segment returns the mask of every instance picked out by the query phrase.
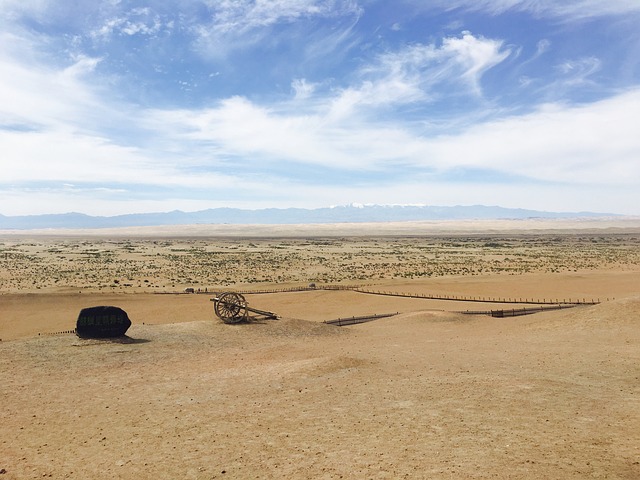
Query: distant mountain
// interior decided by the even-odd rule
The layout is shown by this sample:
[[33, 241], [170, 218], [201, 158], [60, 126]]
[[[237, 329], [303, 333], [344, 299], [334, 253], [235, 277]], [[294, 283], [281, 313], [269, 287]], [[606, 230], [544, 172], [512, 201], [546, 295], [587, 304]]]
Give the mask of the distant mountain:
[[253, 210], [229, 208], [220, 208], [191, 212], [176, 211], [161, 213], [133, 214], [113, 216], [91, 216], [79, 213], [52, 214], [23, 216], [8, 216], [0, 215], [0, 229], [32, 229], [67, 228], [71, 229], [200, 224], [304, 224], [382, 222], [436, 220], [493, 219], [558, 218], [576, 218], [614, 216], [616, 214], [585, 212], [550, 212], [479, 205], [446, 207], [438, 206], [357, 205], [340, 206], [312, 209], [293, 208], [281, 209], [274, 208]]

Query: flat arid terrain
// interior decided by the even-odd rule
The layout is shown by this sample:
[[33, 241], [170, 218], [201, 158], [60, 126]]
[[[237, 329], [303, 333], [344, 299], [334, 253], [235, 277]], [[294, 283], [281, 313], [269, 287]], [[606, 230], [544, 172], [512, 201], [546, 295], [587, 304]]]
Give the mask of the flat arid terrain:
[[[502, 478], [525, 479], [640, 479], [640, 221], [586, 221], [454, 222], [365, 225], [277, 226], [200, 226], [88, 231], [0, 232], [0, 478], [153, 479], [275, 478], [290, 479]], [[126, 310], [133, 323], [126, 337], [107, 340], [79, 339], [73, 332], [80, 308], [110, 304]], [[248, 322], [230, 325], [215, 317], [211, 297], [224, 291], [242, 292], [251, 307], [278, 313], [276, 321], [253, 314]], [[390, 314], [367, 323], [338, 327], [324, 321]], [[496, 318], [481, 312], [543, 308], [533, 315]]]

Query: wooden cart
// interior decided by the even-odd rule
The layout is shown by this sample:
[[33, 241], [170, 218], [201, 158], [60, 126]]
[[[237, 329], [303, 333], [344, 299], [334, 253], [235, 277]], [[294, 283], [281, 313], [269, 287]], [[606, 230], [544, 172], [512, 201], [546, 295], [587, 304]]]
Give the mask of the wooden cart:
[[249, 307], [247, 302], [242, 294], [235, 292], [224, 292], [211, 299], [214, 304], [214, 310], [216, 314], [224, 323], [233, 324], [248, 320], [250, 313], [262, 316], [268, 319], [278, 319], [277, 315], [274, 313]]

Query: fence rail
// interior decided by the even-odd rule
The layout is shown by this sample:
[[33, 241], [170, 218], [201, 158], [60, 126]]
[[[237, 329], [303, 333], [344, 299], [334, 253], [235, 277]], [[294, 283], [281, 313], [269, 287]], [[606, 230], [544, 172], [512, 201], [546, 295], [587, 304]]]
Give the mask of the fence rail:
[[38, 336], [50, 336], [57, 335], [72, 334], [76, 334], [76, 329], [72, 329], [74, 330], [67, 330], [55, 332], [52, 332], [38, 333]]
[[360, 288], [355, 288], [352, 290], [365, 294], [382, 295], [400, 297], [423, 299], [452, 301], [463, 302], [490, 303], [526, 304], [537, 305], [592, 305], [600, 303], [600, 300], [586, 299], [549, 299], [543, 298], [542, 300], [538, 299], [503, 297], [478, 297], [474, 296], [470, 297], [451, 295], [425, 294], [379, 291]]
[[398, 312], [394, 313], [380, 314], [365, 316], [342, 318], [331, 320], [324, 321], [323, 323], [338, 326], [344, 326], [358, 324], [367, 322], [382, 318], [386, 318], [394, 316], [398, 314]]
[[242, 291], [239, 293], [248, 294], [283, 293], [303, 291], [326, 290], [333, 290], [352, 291], [365, 294], [421, 299], [452, 301], [463, 302], [519, 304], [538, 305], [592, 305], [600, 303], [600, 299], [561, 299], [536, 299], [532, 298], [492, 297], [466, 296], [434, 294], [405, 293], [401, 292], [381, 291], [371, 289], [360, 286], [324, 285], [325, 286], [307, 287], [295, 287], [283, 289], [274, 289], [254, 291]]
[[361, 286], [332, 285], [324, 285], [326, 286], [306, 287], [292, 287], [277, 289], [249, 290], [244, 290], [238, 291], [238, 293], [245, 294], [258, 294], [281, 293], [299, 292], [312, 291], [320, 291], [324, 290], [333, 291], [357, 291]]
[[[277, 288], [256, 290], [238, 290], [237, 292], [245, 295], [268, 294], [300, 292], [325, 290], [332, 291], [352, 291], [364, 294], [420, 299], [464, 302], [503, 304], [544, 305], [594, 305], [600, 303], [600, 299], [574, 298], [559, 299], [545, 298], [541, 299], [517, 297], [488, 297], [422, 293], [409, 293], [373, 290], [362, 285], [319, 285], [317, 286]], [[174, 294], [214, 294], [216, 290], [211, 290], [207, 289], [199, 289], [194, 292], [174, 292]], [[156, 292], [159, 293], [170, 293], [168, 292]]]
[[542, 306], [531, 308], [511, 309], [476, 311], [470, 311], [470, 310], [455, 312], [458, 313], [472, 315], [487, 315], [500, 318], [507, 317], [511, 317], [527, 315], [538, 313], [545, 311], [559, 310], [563, 309], [574, 308], [580, 305], [586, 305], [584, 304], [562, 304], [564, 305]]

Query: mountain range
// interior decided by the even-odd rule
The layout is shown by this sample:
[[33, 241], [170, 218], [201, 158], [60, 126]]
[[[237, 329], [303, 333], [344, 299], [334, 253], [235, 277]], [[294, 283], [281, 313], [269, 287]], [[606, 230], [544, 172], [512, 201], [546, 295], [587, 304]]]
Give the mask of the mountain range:
[[570, 218], [604, 217], [617, 216], [609, 213], [579, 212], [552, 212], [479, 205], [467, 206], [437, 206], [359, 205], [348, 205], [313, 209], [293, 208], [278, 209], [272, 208], [251, 210], [247, 209], [227, 208], [208, 209], [194, 212], [175, 211], [159, 213], [146, 213], [111, 216], [92, 216], [80, 213], [51, 214], [20, 216], [8, 216], [0, 215], [0, 229], [52, 229], [56, 228], [73, 229], [173, 225], [208, 224], [309, 224], [446, 220], [487, 219]]

